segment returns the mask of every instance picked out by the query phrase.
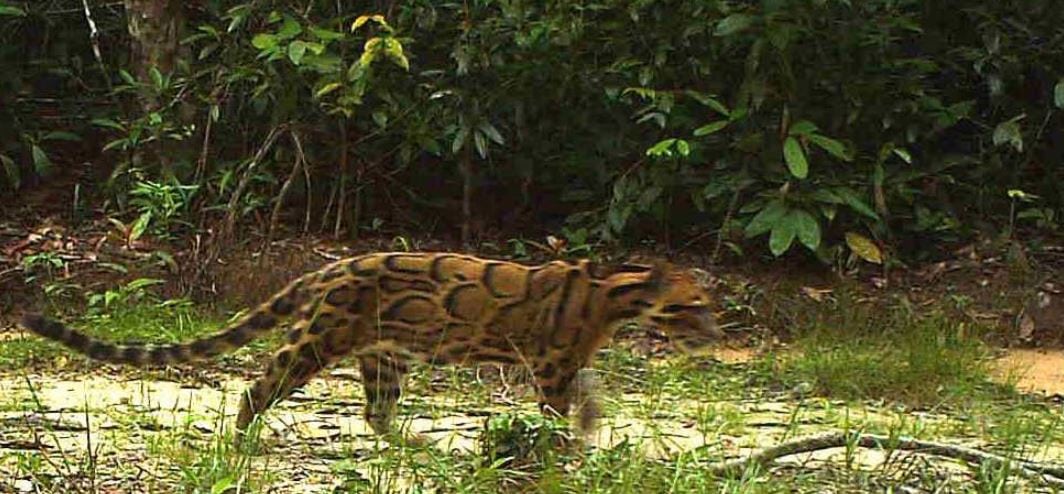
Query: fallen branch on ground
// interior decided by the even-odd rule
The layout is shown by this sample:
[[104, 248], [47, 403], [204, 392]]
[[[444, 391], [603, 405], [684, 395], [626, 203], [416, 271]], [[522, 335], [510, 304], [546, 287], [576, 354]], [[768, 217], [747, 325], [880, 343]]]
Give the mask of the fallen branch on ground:
[[902, 437], [894, 438], [882, 435], [858, 433], [831, 432], [797, 439], [759, 450], [746, 457], [726, 461], [710, 465], [707, 472], [716, 475], [743, 471], [747, 466], [754, 464], [766, 465], [782, 457], [839, 447], [854, 446], [890, 450], [902, 450], [961, 460], [972, 464], [993, 463], [1000, 464], [1011, 463], [1022, 476], [1064, 489], [1064, 465], [1048, 465], [1025, 460], [1011, 459], [1004, 456], [967, 447]]

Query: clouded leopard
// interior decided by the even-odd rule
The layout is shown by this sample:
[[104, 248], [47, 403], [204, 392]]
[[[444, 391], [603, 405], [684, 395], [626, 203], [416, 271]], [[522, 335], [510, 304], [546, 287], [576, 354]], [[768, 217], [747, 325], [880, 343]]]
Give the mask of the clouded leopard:
[[[590, 365], [597, 350], [610, 342], [619, 324], [635, 319], [659, 328], [685, 352], [703, 349], [722, 336], [711, 311], [708, 273], [697, 269], [678, 269], [667, 264], [604, 266], [587, 260], [550, 262], [533, 266], [450, 253], [374, 253], [337, 261], [299, 277], [234, 324], [218, 333], [192, 342], [157, 346], [103, 342], [37, 314], [25, 314], [22, 323], [29, 330], [97, 360], [142, 366], [172, 364], [205, 359], [239, 348], [287, 320], [286, 344], [273, 357], [263, 375], [244, 395], [236, 423], [238, 432], [245, 431], [254, 418], [343, 356], [357, 357], [366, 394], [365, 418], [378, 434], [389, 434], [404, 375], [411, 360], [443, 365], [490, 362], [526, 366], [534, 376], [541, 410], [546, 414], [567, 415], [576, 394], [582, 393], [578, 372]], [[581, 427], [591, 427], [593, 405], [581, 412]]]

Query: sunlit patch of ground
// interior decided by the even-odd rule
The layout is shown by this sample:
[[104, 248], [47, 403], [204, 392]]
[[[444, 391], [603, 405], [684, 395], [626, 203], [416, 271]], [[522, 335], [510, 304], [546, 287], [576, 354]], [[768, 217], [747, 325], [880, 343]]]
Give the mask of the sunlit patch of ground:
[[1014, 379], [1016, 388], [1023, 391], [1051, 395], [1064, 395], [1064, 349], [1009, 349], [997, 362], [998, 373], [1001, 379]]
[[[508, 394], [488, 385], [482, 392], [456, 392], [443, 385], [414, 384], [403, 399], [399, 420], [405, 430], [431, 439], [432, 447], [395, 455], [396, 448], [376, 438], [362, 419], [363, 393], [356, 374], [343, 367], [315, 381], [270, 411], [263, 436], [264, 450], [236, 466], [219, 439], [232, 424], [239, 397], [249, 382], [235, 378], [205, 386], [118, 376], [88, 375], [74, 379], [9, 373], [0, 377], [0, 492], [65, 492], [75, 488], [104, 492], [183, 492], [210, 476], [207, 487], [223, 485], [228, 471], [246, 471], [256, 484], [251, 488], [280, 492], [398, 492], [431, 478], [438, 488], [453, 468], [453, 462], [476, 457], [487, 417], [500, 413], [537, 414], [530, 390], [516, 383]], [[702, 451], [707, 458], [732, 458], [794, 437], [829, 430], [860, 430], [898, 433], [1020, 454], [1026, 458], [1064, 463], [1064, 442], [1037, 443], [1037, 437], [1061, 433], [1060, 406], [1008, 411], [991, 408], [954, 413], [946, 411], [907, 411], [881, 404], [859, 404], [793, 396], [780, 392], [692, 395], [670, 380], [645, 394], [635, 385], [613, 383], [605, 373], [603, 398], [609, 414], [591, 439], [592, 451], [613, 451], [629, 443], [654, 461], [674, 461], [690, 451]], [[874, 449], [851, 453], [838, 448], [786, 458], [780, 467], [808, 469], [821, 465], [847, 463], [871, 470], [898, 460]], [[1002, 362], [1028, 365], [1028, 374], [1042, 379], [1040, 391], [1052, 391], [1062, 380], [1039, 375], [1059, 376], [1064, 368], [1052, 353], [1012, 352]], [[706, 372], [706, 379], [745, 380], [741, 364], [754, 358], [750, 353], [734, 351], [717, 357], [726, 363]], [[941, 474], [970, 475], [970, 469], [948, 461]]]

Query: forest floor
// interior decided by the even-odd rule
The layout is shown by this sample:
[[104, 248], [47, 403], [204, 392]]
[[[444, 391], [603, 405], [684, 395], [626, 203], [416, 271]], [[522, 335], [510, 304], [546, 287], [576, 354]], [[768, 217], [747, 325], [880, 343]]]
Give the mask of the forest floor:
[[[1064, 467], [1064, 304], [1058, 275], [1064, 249], [1044, 249], [1019, 260], [990, 245], [967, 246], [950, 259], [888, 274], [855, 268], [843, 277], [796, 271], [783, 264], [718, 268], [726, 282], [721, 297], [731, 338], [710, 359], [677, 355], [665, 342], [633, 330], [600, 355], [595, 367], [606, 412], [598, 433], [574, 449], [544, 447], [566, 427], [539, 418], [531, 389], [519, 374], [494, 368], [417, 368], [410, 377], [398, 416], [404, 430], [433, 440], [427, 445], [391, 444], [373, 436], [361, 418], [364, 394], [350, 362], [337, 366], [267, 413], [261, 444], [249, 452], [233, 449], [230, 432], [240, 392], [257, 377], [277, 338], [267, 339], [207, 365], [138, 370], [92, 363], [18, 329], [14, 323], [23, 306], [58, 311], [75, 326], [112, 340], [184, 341], [216, 330], [238, 309], [258, 301], [295, 274], [351, 252], [398, 249], [445, 250], [449, 246], [428, 240], [395, 243], [390, 239], [369, 240], [352, 247], [317, 241], [281, 241], [264, 254], [235, 253], [212, 275], [209, 296], [227, 303], [210, 305], [175, 296], [184, 278], [154, 246], [121, 245], [106, 233], [0, 224], [0, 492], [294, 492], [1064, 492], [1064, 472], [1041, 480], [1022, 473], [1024, 460]], [[829, 431], [884, 434], [970, 447], [1008, 457], [1011, 462], [966, 462], [884, 446], [877, 448], [835, 447], [722, 474], [706, 474], [711, 465], [811, 434]], [[193, 264], [199, 252], [176, 253], [178, 265]], [[698, 258], [679, 256], [680, 263], [702, 265]]]
[[[877, 449], [835, 448], [783, 458], [765, 470], [754, 468], [718, 477], [703, 474], [707, 465], [801, 436], [827, 431], [865, 432], [908, 436], [999, 453], [1013, 459], [1064, 464], [1064, 414], [1060, 400], [981, 384], [939, 401], [911, 407], [880, 399], [834, 399], [803, 393], [800, 371], [796, 385], [778, 378], [782, 357], [726, 351], [718, 361], [675, 357], [647, 360], [622, 347], [605, 352], [597, 368], [607, 417], [583, 449], [550, 456], [535, 444], [553, 424], [539, 420], [529, 388], [511, 376], [501, 378], [495, 368], [420, 370], [410, 380], [399, 417], [403, 429], [430, 438], [433, 444], [392, 446], [374, 437], [361, 417], [363, 395], [356, 371], [339, 366], [269, 412], [258, 450], [247, 454], [232, 449], [229, 434], [238, 395], [254, 376], [255, 352], [246, 352], [216, 366], [180, 371], [134, 371], [59, 359], [53, 369], [10, 369], [0, 373], [0, 492], [556, 492], [1058, 492], [1020, 476], [1017, 465], [971, 465], [923, 454]], [[1023, 386], [1060, 386], [1064, 366], [1060, 354], [1021, 351], [991, 360], [1000, 377], [1013, 373], [1018, 360], [1035, 358], [1056, 379], [1024, 381]], [[503, 444], [484, 440], [505, 437]]]

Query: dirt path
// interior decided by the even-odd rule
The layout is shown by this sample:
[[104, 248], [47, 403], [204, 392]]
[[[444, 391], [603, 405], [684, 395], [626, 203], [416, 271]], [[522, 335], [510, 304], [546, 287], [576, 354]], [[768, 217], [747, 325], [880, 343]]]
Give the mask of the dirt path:
[[[236, 380], [195, 387], [176, 382], [92, 376], [73, 380], [44, 375], [23, 376], [0, 374], [0, 492], [61, 492], [90, 486], [98, 492], [169, 492], [186, 490], [194, 475], [210, 476], [215, 464], [231, 461], [232, 456], [216, 438], [232, 423], [239, 394], [248, 383]], [[591, 442], [601, 450], [633, 443], [650, 457], [668, 459], [685, 452], [703, 449], [723, 459], [777, 443], [780, 439], [850, 426], [875, 431], [901, 427], [907, 435], [919, 430], [926, 436], [972, 447], [994, 446], [996, 439], [976, 434], [993, 418], [956, 417], [930, 412], [902, 412], [883, 407], [851, 405], [819, 399], [797, 399], [782, 393], [775, 398], [743, 399], [710, 396], [700, 399], [662, 393], [607, 392], [606, 398], [607, 419]], [[352, 482], [367, 482], [377, 491], [386, 492], [409, 485], [402, 462], [384, 452], [391, 447], [375, 438], [361, 417], [363, 406], [361, 387], [352, 371], [340, 368], [273, 409], [267, 418], [266, 453], [252, 458], [247, 466], [270, 492], [333, 492]], [[406, 429], [433, 439], [435, 453], [450, 458], [476, 455], [487, 416], [501, 412], [537, 413], [532, 398], [520, 390], [505, 392], [493, 385], [470, 393], [449, 392], [446, 383], [429, 383], [405, 398], [400, 412]], [[1061, 392], [1063, 366], [1060, 354], [1021, 351], [1009, 353], [1002, 361], [1013, 368], [1030, 367], [1020, 386], [1044, 392]], [[839, 460], [847, 454], [842, 448], [787, 459], [793, 465]], [[1064, 463], [1064, 444], [1024, 452], [1030, 458]], [[878, 451], [861, 451], [854, 459], [872, 469], [888, 459]], [[726, 360], [743, 361], [750, 356], [735, 353]], [[419, 465], [433, 465], [433, 461], [408, 459]]]

